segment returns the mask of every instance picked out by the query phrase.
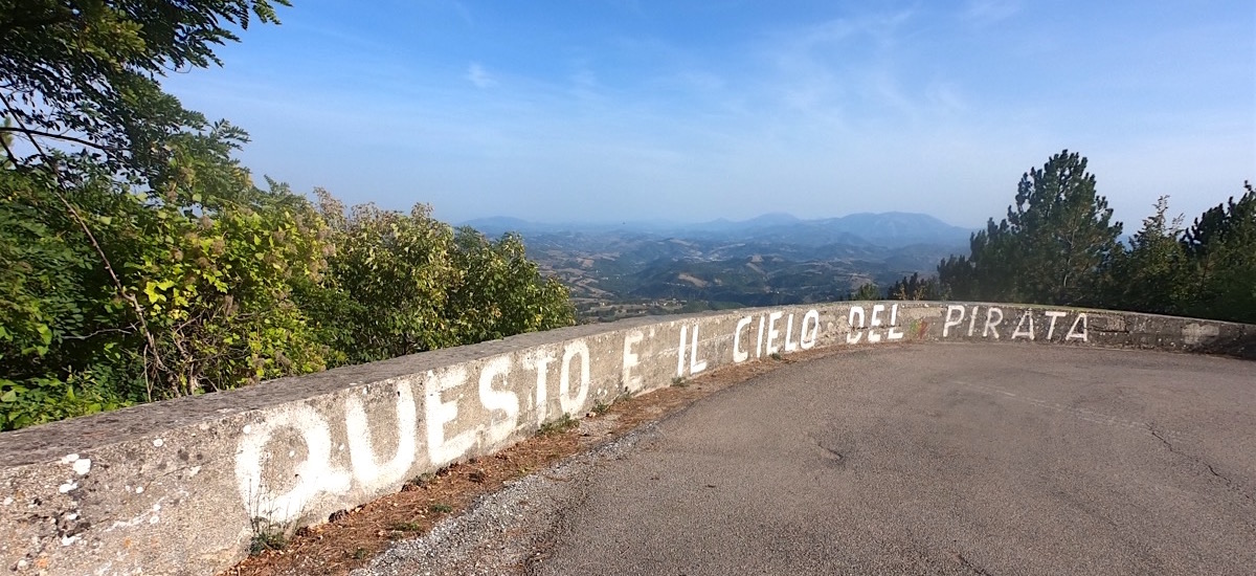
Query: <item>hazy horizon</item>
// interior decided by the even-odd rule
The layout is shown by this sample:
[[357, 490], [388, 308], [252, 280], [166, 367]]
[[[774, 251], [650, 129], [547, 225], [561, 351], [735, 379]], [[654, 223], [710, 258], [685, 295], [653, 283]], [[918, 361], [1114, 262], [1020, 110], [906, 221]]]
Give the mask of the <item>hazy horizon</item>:
[[566, 222], [608, 213], [620, 220], [744, 220], [771, 211], [826, 218], [850, 213], [899, 211], [929, 214], [954, 225], [976, 228], [1011, 205], [1021, 174], [1066, 148], [1086, 156], [1099, 187], [1128, 229], [1137, 228], [1160, 194], [1171, 195], [1171, 212], [1190, 219], [1242, 190], [1243, 181], [1256, 177], [1256, 6], [1248, 0], [1191, 3], [1034, 3], [1011, 1], [835, 3], [827, 2], [724, 4], [638, 0], [567, 1], [535, 5], [446, 0], [354, 4], [312, 0], [279, 10], [282, 26], [255, 26], [219, 51], [226, 68], [172, 74], [163, 84], [191, 108], [245, 127], [253, 139], [240, 155], [246, 167], [308, 191], [320, 185], [350, 203], [373, 201], [390, 209], [428, 202], [438, 218], [453, 222], [495, 216]]
[[[457, 224], [501, 219], [522, 221], [532, 224], [549, 226], [580, 225], [606, 226], [620, 224], [674, 225], [679, 226], [708, 224], [718, 222], [743, 223], [762, 218], [775, 217], [787, 217], [802, 221], [810, 221], [836, 219], [865, 215], [880, 216], [890, 214], [902, 214], [926, 216], [948, 225], [966, 228], [970, 227], [954, 224], [931, 214], [897, 210], [888, 210], [877, 212], [864, 211], [832, 215], [800, 216], [787, 212], [769, 212], [743, 218], [728, 218], [720, 217], [697, 220], [675, 219], [663, 217], [639, 219], [595, 219], [598, 217], [554, 220], [524, 218], [506, 215], [495, 215], [475, 217], [451, 222]], [[985, 221], [980, 226], [984, 227]]]

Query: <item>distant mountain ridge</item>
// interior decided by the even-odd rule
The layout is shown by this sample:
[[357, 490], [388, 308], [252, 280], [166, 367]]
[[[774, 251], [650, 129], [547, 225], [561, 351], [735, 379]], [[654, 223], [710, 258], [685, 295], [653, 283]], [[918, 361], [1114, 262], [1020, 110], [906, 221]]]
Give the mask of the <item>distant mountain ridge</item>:
[[951, 225], [927, 214], [900, 212], [858, 213], [840, 217], [819, 219], [801, 219], [786, 213], [772, 213], [741, 221], [717, 220], [689, 224], [661, 221], [639, 221], [618, 223], [539, 223], [511, 217], [495, 217], [475, 219], [461, 223], [490, 236], [498, 236], [507, 232], [515, 232], [525, 236], [559, 234], [641, 234], [663, 238], [699, 239], [713, 241], [792, 244], [813, 247], [835, 244], [858, 246], [872, 246], [892, 249], [921, 244], [949, 246], [965, 246], [973, 230]]
[[777, 212], [738, 222], [723, 219], [691, 224], [658, 221], [599, 224], [558, 224], [536, 223], [514, 218], [483, 218], [462, 223], [493, 237], [509, 232], [521, 233], [529, 256], [537, 261], [542, 271], [567, 285], [582, 320], [611, 320], [629, 315], [701, 310], [707, 307], [771, 306], [843, 299], [868, 281], [886, 287], [911, 274], [932, 275], [940, 260], [952, 254], [967, 254], [970, 230], [950, 225], [926, 214], [890, 212], [808, 220]]

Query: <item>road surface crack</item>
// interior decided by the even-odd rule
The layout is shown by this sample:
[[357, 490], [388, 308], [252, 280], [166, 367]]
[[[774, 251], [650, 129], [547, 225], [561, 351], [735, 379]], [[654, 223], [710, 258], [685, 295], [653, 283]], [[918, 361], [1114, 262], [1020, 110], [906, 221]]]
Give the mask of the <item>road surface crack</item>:
[[1147, 427], [1152, 436], [1159, 440], [1168, 450], [1171, 453], [1178, 453], [1172, 443], [1158, 433], [1152, 425], [1148, 423]]
[[1215, 467], [1211, 464], [1198, 457], [1194, 456], [1178, 451], [1174, 445], [1157, 431], [1152, 424], [1148, 424], [1148, 429], [1152, 436], [1159, 440], [1166, 448], [1170, 453], [1182, 456], [1204, 467], [1214, 477], [1218, 479], [1225, 484], [1226, 488], [1238, 494], [1250, 502], [1256, 502], [1256, 498], [1245, 491], [1243, 487], [1236, 483], [1229, 477], [1217, 471]]
[[814, 445], [815, 445], [825, 453], [823, 457], [826, 459], [839, 464], [844, 463], [845, 455], [841, 452], [827, 446], [819, 439], [814, 436], [809, 434], [808, 436]]
[[956, 553], [956, 556], [961, 564], [970, 571], [981, 576], [994, 576], [994, 574], [977, 565], [964, 556], [962, 553]]
[[844, 460], [844, 455], [840, 452], [836, 450], [827, 447], [817, 442], [817, 446], [829, 454], [834, 458], [839, 461]]

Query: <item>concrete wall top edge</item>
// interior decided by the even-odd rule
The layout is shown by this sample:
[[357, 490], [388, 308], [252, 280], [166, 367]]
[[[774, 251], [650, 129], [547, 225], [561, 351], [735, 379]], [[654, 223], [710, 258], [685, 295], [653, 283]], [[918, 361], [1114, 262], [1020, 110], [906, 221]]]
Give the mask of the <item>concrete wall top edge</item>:
[[1211, 324], [1228, 325], [1248, 330], [1256, 330], [1256, 325], [1219, 320], [1198, 318], [1193, 317], [1150, 313], [1119, 309], [1104, 309], [1075, 306], [1034, 304], [1019, 302], [993, 303], [988, 302], [951, 300], [927, 302], [943, 307], [950, 305], [983, 306], [999, 306], [1011, 308], [1037, 309], [1070, 310], [1088, 312], [1099, 314], [1114, 314], [1129, 315], [1147, 318], [1154, 318], [1193, 322], [1206, 322]]
[[150, 436], [163, 430], [173, 430], [328, 394], [354, 386], [423, 373], [431, 370], [526, 349], [651, 325], [682, 322], [699, 318], [740, 317], [774, 311], [897, 303], [919, 309], [937, 308], [944, 310], [951, 305], [1087, 311], [1097, 314], [1115, 314], [1232, 326], [1237, 333], [1256, 335], [1256, 326], [1219, 321], [1059, 306], [950, 301], [942, 302], [843, 301], [836, 302], [711, 311], [693, 314], [637, 317], [604, 324], [592, 324], [517, 335], [502, 339], [465, 346], [437, 350], [366, 364], [342, 367], [318, 373], [277, 379], [236, 389], [139, 405], [115, 411], [0, 433], [0, 467], [18, 466], [56, 459], [68, 452]]
[[417, 374], [451, 365], [534, 347], [682, 318], [678, 316], [655, 316], [625, 319], [614, 323], [582, 325], [541, 332], [526, 333], [470, 345], [436, 350], [365, 364], [346, 366], [307, 375], [279, 378], [240, 388], [137, 405], [118, 410], [0, 433], [0, 467], [19, 466], [58, 458], [69, 452], [146, 437], [163, 430], [173, 430], [335, 392], [359, 384], [366, 384]]

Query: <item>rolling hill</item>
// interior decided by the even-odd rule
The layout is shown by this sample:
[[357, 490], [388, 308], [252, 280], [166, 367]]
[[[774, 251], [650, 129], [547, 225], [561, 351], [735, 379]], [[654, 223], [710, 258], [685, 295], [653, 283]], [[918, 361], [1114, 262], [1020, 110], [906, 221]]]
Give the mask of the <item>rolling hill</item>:
[[545, 274], [557, 277], [569, 286], [582, 318], [588, 321], [651, 313], [697, 310], [714, 307], [779, 305], [841, 299], [869, 280], [883, 287], [913, 273], [932, 274], [941, 258], [966, 251], [970, 230], [953, 226], [925, 214], [891, 212], [876, 214], [854, 214], [837, 218], [805, 220], [786, 214], [770, 214], [739, 222], [720, 220], [687, 225], [667, 222], [643, 222], [608, 224], [573, 223], [563, 224], [537, 223], [509, 218], [487, 218], [462, 223], [492, 237], [511, 232], [522, 235], [530, 257], [537, 260]]

